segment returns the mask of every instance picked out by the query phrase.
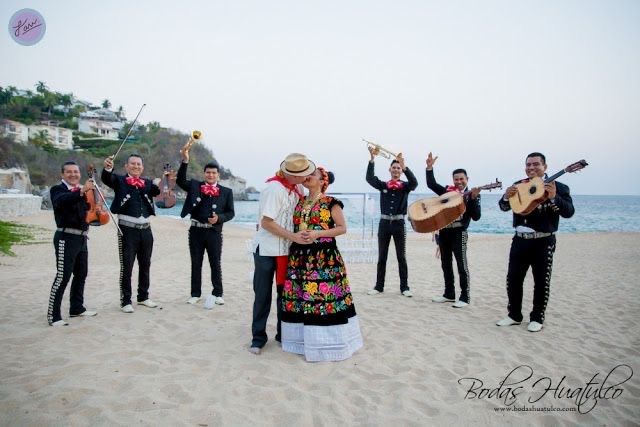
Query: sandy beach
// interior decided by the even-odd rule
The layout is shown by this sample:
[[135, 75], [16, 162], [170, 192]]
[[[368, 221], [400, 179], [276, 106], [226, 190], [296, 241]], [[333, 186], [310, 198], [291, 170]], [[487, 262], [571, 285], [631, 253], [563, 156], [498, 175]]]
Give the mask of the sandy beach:
[[[248, 353], [253, 295], [250, 273], [253, 269], [245, 244], [254, 231], [229, 224], [224, 229], [223, 272], [225, 305], [208, 310], [184, 303], [189, 296], [188, 223], [163, 216], [152, 220], [155, 242], [151, 271], [151, 298], [162, 305], [162, 310], [136, 306], [133, 314], [120, 313], [118, 282], [119, 267], [115, 228], [111, 224], [91, 229], [89, 244], [89, 275], [85, 289], [85, 306], [100, 313], [94, 318], [71, 318], [67, 327], [48, 327], [45, 313], [56, 266], [51, 238], [55, 227], [52, 211], [16, 219], [19, 223], [39, 225], [42, 243], [13, 247], [17, 257], [0, 257], [1, 294], [0, 301], [0, 425], [384, 425], [638, 425], [640, 418], [640, 313], [640, 290], [637, 285], [640, 274], [640, 234], [560, 234], [555, 256], [550, 300], [543, 331], [534, 334], [526, 331], [532, 296], [531, 273], [524, 284], [523, 325], [499, 328], [494, 323], [506, 315], [505, 281], [510, 235], [470, 235], [468, 253], [471, 277], [471, 306], [459, 310], [430, 300], [443, 292], [442, 273], [430, 235], [408, 234], [409, 282], [415, 297], [401, 297], [394, 251], [391, 247], [385, 292], [376, 296], [365, 295], [375, 280], [375, 263], [346, 264], [364, 339], [364, 347], [348, 360], [336, 363], [308, 363], [300, 356], [284, 353], [273, 339], [275, 332], [275, 305], [269, 320], [270, 341], [259, 356]], [[203, 292], [211, 292], [207, 266], [203, 271]], [[68, 287], [62, 307], [63, 318], [68, 318]]]

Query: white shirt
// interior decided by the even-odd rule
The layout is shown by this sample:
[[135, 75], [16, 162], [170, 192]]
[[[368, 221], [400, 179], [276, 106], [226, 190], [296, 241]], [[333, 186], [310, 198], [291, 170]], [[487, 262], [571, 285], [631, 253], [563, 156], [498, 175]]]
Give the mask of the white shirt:
[[68, 189], [71, 190], [75, 188], [81, 188], [81, 186], [79, 185], [73, 186], [67, 182], [63, 179], [61, 179], [61, 182], [65, 184]]
[[[143, 224], [150, 223], [150, 222], [149, 218], [145, 218], [142, 214], [140, 217], [134, 217], [127, 215], [122, 214], [118, 214], [118, 219], [121, 219], [132, 223], [139, 224]], [[114, 168], [110, 169], [105, 168], [106, 171], [112, 173], [113, 169]], [[131, 176], [128, 173], [127, 176]]]
[[[280, 226], [289, 231], [294, 231], [293, 217], [294, 211], [299, 199], [297, 195], [294, 191], [289, 192], [282, 184], [276, 181], [272, 181], [267, 183], [266, 187], [262, 190], [260, 196], [258, 221], [260, 222], [264, 216], [272, 219]], [[291, 241], [273, 234], [260, 226], [252, 242], [252, 251], [255, 253], [259, 245], [259, 254], [262, 256], [279, 256], [288, 255]], [[298, 185], [299, 192], [303, 193], [303, 187]]]

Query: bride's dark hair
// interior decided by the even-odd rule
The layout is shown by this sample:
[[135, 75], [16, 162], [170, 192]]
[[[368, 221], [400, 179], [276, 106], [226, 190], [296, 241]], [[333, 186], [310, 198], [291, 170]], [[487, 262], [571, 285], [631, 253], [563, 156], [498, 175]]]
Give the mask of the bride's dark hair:
[[334, 172], [328, 171], [322, 167], [317, 167], [317, 168], [320, 172], [322, 176], [321, 179], [322, 179], [321, 192], [324, 193], [330, 184], [331, 184], [335, 181], [335, 177], [333, 173]]

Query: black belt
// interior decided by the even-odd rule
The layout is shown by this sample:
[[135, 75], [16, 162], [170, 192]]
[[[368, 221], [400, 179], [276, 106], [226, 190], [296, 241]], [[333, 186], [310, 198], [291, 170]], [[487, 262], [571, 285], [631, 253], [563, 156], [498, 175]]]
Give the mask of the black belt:
[[454, 222], [442, 228], [445, 229], [450, 229], [463, 227], [463, 224], [460, 222]]
[[215, 224], [203, 223], [193, 219], [191, 221], [191, 225], [198, 228], [212, 228], [214, 225]]
[[86, 236], [88, 235], [88, 231], [72, 228], [57, 228], [57, 231], [62, 231], [60, 232], [67, 233], [77, 235]]
[[525, 239], [534, 239], [548, 237], [553, 235], [555, 233], [549, 232], [516, 232], [516, 236]]
[[405, 216], [406, 215], [401, 214], [395, 215], [391, 215], [381, 214], [380, 217], [380, 219], [389, 220], [389, 221], [400, 220], [404, 220]]
[[132, 228], [139, 229], [146, 229], [150, 228], [150, 223], [136, 223], [121, 219], [119, 219], [119, 223], [120, 225]]

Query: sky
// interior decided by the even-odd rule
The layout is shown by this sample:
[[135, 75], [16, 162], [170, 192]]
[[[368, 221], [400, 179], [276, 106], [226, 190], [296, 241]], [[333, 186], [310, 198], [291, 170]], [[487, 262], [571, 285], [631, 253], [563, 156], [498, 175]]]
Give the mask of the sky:
[[[640, 195], [634, 162], [640, 156], [640, 1], [543, 0], [539, 1], [271, 0], [183, 1], [1, 1], [0, 20], [5, 26], [0, 41], [0, 85], [33, 90], [39, 80], [56, 90], [96, 103], [108, 98], [115, 108], [122, 104], [130, 121], [145, 102], [140, 122], [158, 121], [164, 126], [188, 132], [196, 128], [204, 133], [204, 140], [221, 164], [259, 190], [289, 152], [302, 152], [337, 175], [331, 192], [375, 191], [364, 180], [369, 155], [362, 137], [403, 155], [420, 182], [417, 191], [427, 193], [424, 170], [428, 152], [438, 156], [434, 169], [439, 183], [450, 183], [453, 168], [467, 168], [471, 185], [483, 185], [498, 178], [506, 184], [524, 177], [524, 157], [533, 150], [545, 153], [551, 174], [582, 158], [590, 164], [583, 171], [560, 178], [576, 194]], [[39, 11], [46, 20], [46, 34], [35, 46], [20, 46], [9, 37], [8, 22], [14, 12], [26, 7]], [[376, 160], [376, 175], [388, 180], [389, 159]]]

